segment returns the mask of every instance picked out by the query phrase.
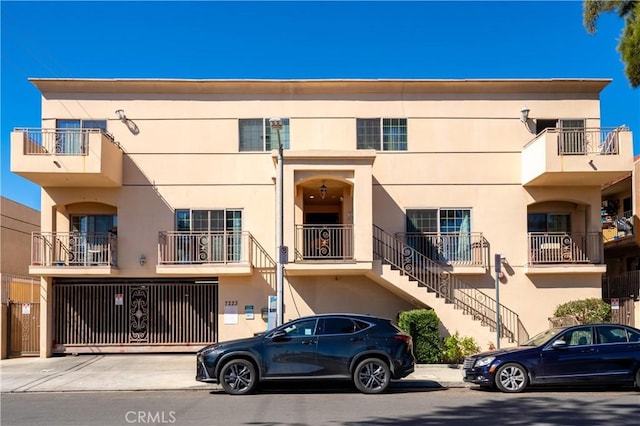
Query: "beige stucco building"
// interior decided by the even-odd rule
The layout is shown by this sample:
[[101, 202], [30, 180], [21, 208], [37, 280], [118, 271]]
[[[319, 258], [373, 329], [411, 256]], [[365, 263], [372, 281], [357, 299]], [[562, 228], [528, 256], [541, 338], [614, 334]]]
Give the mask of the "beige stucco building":
[[[276, 290], [279, 190], [282, 183], [284, 266], [284, 320], [319, 312], [350, 311], [394, 318], [401, 311], [421, 307], [433, 307], [441, 320], [443, 333], [473, 336], [483, 348], [496, 341], [495, 254], [503, 255], [499, 276], [501, 346], [509, 346], [545, 328], [557, 305], [566, 301], [601, 296], [601, 278], [604, 272], [600, 187], [633, 170], [632, 134], [628, 128], [601, 128], [599, 95], [609, 79], [488, 80], [227, 80], [31, 79], [42, 94], [42, 129], [16, 129], [12, 135], [11, 170], [42, 186], [42, 231], [34, 240], [30, 273], [42, 277], [41, 356], [62, 352], [194, 350], [209, 342], [251, 335], [268, 327], [262, 314]], [[284, 146], [282, 180], [278, 181], [278, 141]], [[272, 118], [281, 118], [280, 132], [269, 125]]]

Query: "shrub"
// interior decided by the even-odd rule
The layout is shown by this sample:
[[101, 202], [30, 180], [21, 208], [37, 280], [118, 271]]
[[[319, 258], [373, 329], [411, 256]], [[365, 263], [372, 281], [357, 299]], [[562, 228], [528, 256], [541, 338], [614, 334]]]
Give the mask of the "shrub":
[[442, 352], [442, 360], [444, 363], [459, 364], [463, 362], [465, 357], [476, 353], [480, 352], [480, 347], [472, 337], [460, 337], [458, 331], [455, 334], [444, 339], [444, 342]]
[[572, 301], [559, 305], [554, 313], [554, 317], [575, 316], [580, 323], [585, 324], [603, 322], [609, 322], [611, 318], [611, 306], [601, 299], [595, 298], [589, 298], [587, 299]]
[[440, 338], [438, 330], [439, 319], [434, 311], [430, 309], [419, 309], [409, 311], [401, 312], [398, 319], [398, 326], [404, 331], [412, 337], [413, 341], [414, 354], [418, 363], [436, 363], [440, 361], [440, 347], [439, 342]]

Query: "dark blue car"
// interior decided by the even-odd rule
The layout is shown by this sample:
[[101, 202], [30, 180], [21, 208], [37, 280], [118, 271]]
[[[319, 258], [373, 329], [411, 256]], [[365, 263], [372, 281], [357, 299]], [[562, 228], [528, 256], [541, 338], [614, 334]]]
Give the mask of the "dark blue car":
[[361, 392], [371, 394], [383, 392], [388, 386], [391, 380], [405, 377], [414, 371], [413, 343], [411, 337], [392, 324], [390, 320], [367, 315], [345, 314], [324, 314], [297, 319], [265, 333], [249, 338], [213, 344], [197, 352], [196, 380], [211, 383], [220, 383], [226, 392], [233, 395], [247, 394], [253, 392], [260, 381], [275, 380], [301, 380], [340, 379], [352, 381]]
[[487, 352], [467, 357], [464, 362], [464, 381], [487, 387], [497, 387], [500, 391], [513, 393], [522, 391], [529, 385], [554, 385], [607, 384], [633, 385], [640, 386], [640, 330], [632, 327], [616, 324], [590, 324], [550, 329], [537, 335], [519, 347]]

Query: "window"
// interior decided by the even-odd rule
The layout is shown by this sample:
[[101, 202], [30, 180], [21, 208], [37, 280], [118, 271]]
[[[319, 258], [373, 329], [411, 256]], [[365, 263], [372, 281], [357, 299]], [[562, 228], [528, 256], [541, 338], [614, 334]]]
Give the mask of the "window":
[[319, 329], [319, 334], [327, 335], [336, 334], [349, 334], [353, 333], [358, 330], [356, 323], [350, 319], [346, 318], [327, 318], [325, 319], [320, 319], [321, 323]]
[[[109, 233], [115, 234], [117, 225], [117, 215], [72, 215], [70, 218], [70, 231], [67, 253], [70, 265], [92, 265], [103, 264], [109, 261], [109, 244], [110, 240]], [[115, 263], [115, 257], [111, 260]]]
[[242, 251], [242, 211], [230, 209], [226, 210], [192, 210], [180, 209], [175, 212], [175, 228], [179, 233], [174, 237], [179, 259], [182, 263], [235, 262], [241, 261]]
[[557, 339], [560, 340], [564, 340], [568, 346], [580, 346], [589, 345], [593, 344], [592, 337], [592, 332], [591, 327], [586, 327], [582, 328], [578, 328], [571, 331], [565, 333]]
[[[241, 152], [256, 151], [263, 152], [278, 149], [278, 140], [277, 131], [272, 129], [269, 122], [269, 118], [260, 118], [256, 119], [239, 119], [239, 149]], [[280, 132], [281, 141], [284, 149], [290, 149], [290, 134], [289, 119], [282, 119], [282, 128]]]
[[71, 120], [65, 119], [60, 119], [56, 121], [56, 128], [61, 129], [100, 129], [106, 132], [107, 128], [107, 124], [106, 120], [83, 120], [75, 119]]
[[470, 210], [471, 209], [446, 209], [407, 209], [406, 214], [406, 243], [420, 253], [433, 260], [444, 262], [459, 262], [471, 260]]
[[541, 232], [571, 232], [571, 215], [566, 213], [529, 213], [527, 217], [528, 221], [528, 233]]
[[470, 232], [470, 209], [407, 209], [406, 214], [406, 232], [435, 233], [457, 233], [462, 232], [466, 233]]
[[83, 155], [88, 152], [86, 135], [79, 129], [100, 129], [106, 132], [106, 120], [68, 120], [56, 120], [56, 154], [61, 155]]
[[356, 119], [357, 145], [357, 149], [374, 149], [380, 151], [407, 151], [407, 119], [401, 118], [374, 118], [372, 119]]
[[596, 328], [598, 336], [598, 341], [600, 344], [615, 343], [627, 343], [628, 339], [627, 329], [618, 326], [610, 325], [612, 326], [607, 325], [605, 326], [599, 326]]
[[316, 318], [311, 320], [305, 320], [296, 322], [291, 324], [284, 329], [285, 332], [288, 337], [292, 337], [311, 336], [315, 334]]

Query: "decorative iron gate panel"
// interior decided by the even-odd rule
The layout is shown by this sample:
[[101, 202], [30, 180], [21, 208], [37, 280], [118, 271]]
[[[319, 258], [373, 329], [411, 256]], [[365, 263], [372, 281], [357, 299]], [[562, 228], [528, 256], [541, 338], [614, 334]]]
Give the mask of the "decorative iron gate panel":
[[102, 281], [80, 283], [54, 282], [54, 352], [64, 352], [64, 345], [107, 346], [111, 345], [126, 346], [155, 345], [190, 345], [207, 344], [217, 340], [216, 314], [218, 296], [217, 281], [198, 282], [192, 281], [154, 282], [127, 282]]

